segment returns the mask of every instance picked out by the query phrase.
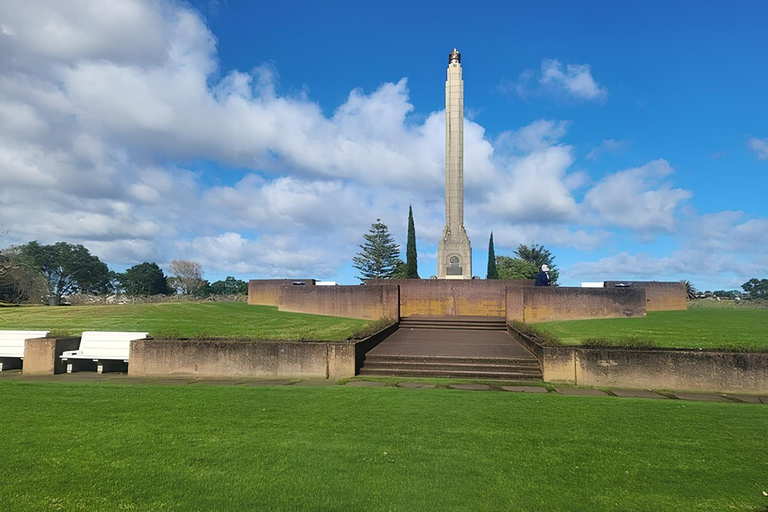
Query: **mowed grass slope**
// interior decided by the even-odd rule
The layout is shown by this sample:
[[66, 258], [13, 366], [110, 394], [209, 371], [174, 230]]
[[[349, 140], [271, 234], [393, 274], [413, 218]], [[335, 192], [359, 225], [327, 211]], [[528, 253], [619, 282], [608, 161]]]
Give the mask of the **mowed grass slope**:
[[568, 345], [578, 345], [589, 339], [597, 339], [620, 345], [628, 341], [638, 340], [651, 341], [655, 346], [664, 347], [714, 349], [721, 348], [747, 350], [768, 351], [768, 310], [746, 309], [702, 309], [683, 311], [669, 311], [649, 312], [646, 317], [551, 322], [533, 324], [535, 328], [552, 334]]
[[3, 459], [0, 469], [0, 501], [14, 510], [536, 510], [713, 510], [765, 510], [768, 487], [768, 407], [759, 405], [531, 395], [495, 392], [470, 392], [444, 389], [410, 390], [398, 388], [186, 386], [5, 382], [0, 382]]
[[170, 303], [53, 307], [32, 307], [0, 308], [0, 329], [47, 330], [58, 336], [76, 336], [85, 331], [131, 331], [148, 332], [155, 338], [174, 337], [193, 338], [200, 337], [223, 338], [257, 338], [283, 340], [293, 340], [300, 339], [326, 341], [343, 340], [368, 323], [364, 320], [282, 312], [271, 306], [256, 306], [233, 302], [202, 302], [198, 303]]

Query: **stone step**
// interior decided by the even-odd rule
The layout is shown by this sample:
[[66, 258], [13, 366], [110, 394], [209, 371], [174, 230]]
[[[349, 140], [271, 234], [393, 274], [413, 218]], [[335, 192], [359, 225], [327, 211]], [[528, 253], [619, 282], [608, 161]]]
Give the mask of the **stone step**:
[[512, 366], [458, 366], [436, 365], [424, 365], [414, 364], [412, 365], [366, 365], [360, 370], [379, 372], [390, 372], [394, 373], [407, 372], [442, 372], [450, 374], [481, 373], [497, 373], [514, 374], [536, 378], [541, 378], [541, 373], [538, 368], [523, 368]]
[[471, 358], [469, 357], [444, 356], [420, 356], [398, 355], [381, 355], [367, 354], [363, 363], [388, 363], [392, 364], [403, 363], [426, 363], [456, 365], [464, 364], [483, 365], [511, 365], [538, 368], [538, 360], [533, 357], [529, 358], [504, 358], [482, 357]]
[[488, 363], [466, 362], [437, 362], [428, 360], [412, 361], [398, 361], [384, 360], [372, 361], [366, 360], [363, 365], [367, 368], [390, 368], [394, 367], [405, 368], [446, 369], [485, 369], [502, 370], [511, 369], [517, 371], [539, 371], [539, 367], [537, 362], [529, 363], [527, 362], [519, 364], [513, 363], [500, 363], [492, 364]]
[[385, 376], [408, 377], [461, 378], [496, 379], [518, 381], [540, 381], [542, 378], [540, 373], [536, 374], [519, 372], [512, 372], [469, 370], [465, 371], [457, 370], [419, 370], [399, 369], [373, 370], [363, 367], [359, 374], [363, 376]]
[[486, 331], [506, 331], [506, 325], [468, 325], [470, 324], [462, 325], [448, 325], [440, 324], [418, 323], [413, 323], [405, 324], [401, 323], [398, 328], [402, 330], [409, 329], [418, 329], [441, 330], [463, 330]]

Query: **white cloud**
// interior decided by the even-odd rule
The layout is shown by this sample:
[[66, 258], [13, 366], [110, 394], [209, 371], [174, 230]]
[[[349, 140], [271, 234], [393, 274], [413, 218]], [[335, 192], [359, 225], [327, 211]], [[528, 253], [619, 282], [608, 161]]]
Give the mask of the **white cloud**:
[[503, 91], [513, 90], [521, 99], [525, 99], [545, 94], [557, 97], [562, 97], [578, 101], [593, 101], [600, 102], [605, 100], [608, 95], [607, 89], [596, 82], [591, 73], [591, 67], [587, 64], [570, 64], [564, 65], [559, 59], [542, 59], [540, 75], [533, 86], [533, 82], [536, 77], [536, 72], [531, 69], [524, 70], [515, 85], [504, 83], [500, 86]]
[[675, 171], [665, 159], [656, 160], [637, 168], [621, 171], [603, 178], [586, 194], [584, 203], [588, 210], [598, 214], [602, 222], [616, 226], [629, 228], [638, 231], [674, 231], [676, 209], [684, 202], [692, 197], [692, 193], [686, 190], [672, 187], [672, 183], [663, 181]]
[[768, 160], [768, 138], [764, 139], [750, 138], [748, 142], [749, 147], [754, 151], [758, 160]]
[[[99, 3], [13, 0], [0, 5], [0, 220], [9, 233], [2, 243], [70, 241], [83, 244], [114, 266], [181, 258], [199, 260], [207, 271], [248, 276], [329, 277], [349, 263], [370, 223], [381, 217], [398, 240], [404, 242], [408, 204], [414, 205], [421, 257], [428, 262], [444, 224], [443, 171], [444, 145], [444, 111], [414, 115], [406, 78], [366, 91], [354, 88], [330, 116], [306, 94], [281, 94], [277, 68], [267, 65], [221, 73], [217, 64], [216, 39], [199, 14], [180, 1], [120, 0]], [[673, 231], [678, 208], [691, 194], [666, 182], [673, 169], [663, 160], [606, 176], [579, 201], [573, 192], [591, 182], [586, 170], [572, 170], [577, 148], [565, 142], [570, 122], [542, 119], [491, 138], [480, 124], [468, 119], [464, 123], [466, 226], [480, 251], [492, 229], [499, 247], [512, 248], [532, 240], [552, 246], [594, 251], [612, 237], [605, 226], [623, 226], [640, 231]], [[532, 72], [527, 80], [536, 82], [535, 94], [553, 94], [581, 101], [600, 101], [608, 95], [586, 65], [566, 65], [554, 60], [542, 63], [541, 77]], [[762, 220], [727, 220], [733, 245], [743, 247], [766, 233]], [[189, 170], [197, 159], [238, 170]], [[713, 228], [708, 244], [713, 248], [719, 232]]]
[[620, 153], [625, 151], [630, 145], [629, 141], [624, 141], [612, 139], [602, 140], [601, 144], [591, 149], [585, 158], [586, 160], [597, 161], [604, 153]]

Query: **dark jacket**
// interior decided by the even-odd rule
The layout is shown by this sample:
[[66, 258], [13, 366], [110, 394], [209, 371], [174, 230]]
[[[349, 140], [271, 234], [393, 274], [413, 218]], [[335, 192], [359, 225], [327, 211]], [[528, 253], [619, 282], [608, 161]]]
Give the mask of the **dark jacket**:
[[540, 271], [537, 275], [535, 281], [535, 286], [548, 286], [550, 285], [550, 281], [549, 277], [547, 273], [543, 271]]

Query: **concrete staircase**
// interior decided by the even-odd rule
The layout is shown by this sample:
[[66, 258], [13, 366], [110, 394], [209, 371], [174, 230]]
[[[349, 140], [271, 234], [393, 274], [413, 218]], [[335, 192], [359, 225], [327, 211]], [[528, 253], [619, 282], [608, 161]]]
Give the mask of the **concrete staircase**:
[[[391, 338], [407, 335], [409, 342], [420, 348], [419, 355], [414, 355], [415, 350], [406, 348], [399, 349], [375, 349], [367, 354], [360, 372], [361, 376], [429, 377], [495, 379], [519, 381], [541, 381], [542, 377], [537, 359], [521, 347], [509, 352], [511, 356], [488, 355], [490, 342], [496, 348], [500, 343], [506, 346], [518, 343], [506, 333], [506, 321], [500, 318], [470, 317], [408, 317], [401, 320], [398, 331]], [[462, 355], [448, 354], [456, 351], [457, 339], [461, 348]]]
[[506, 331], [506, 322], [504, 318], [488, 317], [439, 317], [414, 316], [402, 318], [399, 325], [399, 329], [415, 329], [464, 330], [485, 330]]

